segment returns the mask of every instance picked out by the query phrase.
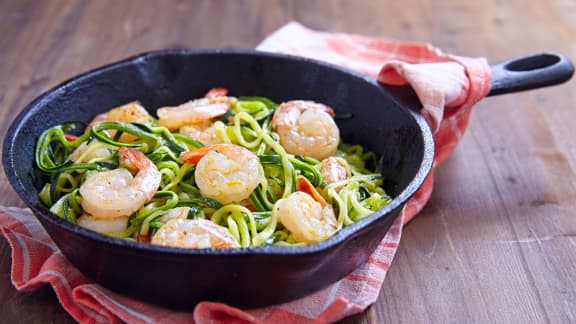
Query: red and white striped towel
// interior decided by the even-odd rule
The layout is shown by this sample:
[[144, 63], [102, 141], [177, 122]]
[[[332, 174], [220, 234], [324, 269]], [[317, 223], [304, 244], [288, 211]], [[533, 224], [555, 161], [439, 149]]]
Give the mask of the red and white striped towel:
[[[135, 323], [176, 323], [185, 322], [208, 323], [329, 323], [364, 310], [377, 299], [381, 286], [399, 244], [403, 225], [418, 213], [428, 200], [432, 189], [432, 171], [423, 186], [406, 206], [368, 262], [343, 279], [322, 290], [301, 299], [281, 305], [249, 310], [242, 310], [218, 303], [202, 302], [189, 312], [178, 312], [133, 300], [110, 291], [89, 280], [70, 264], [56, 247], [38, 222], [27, 209], [0, 207], [0, 229], [12, 248], [11, 282], [20, 290], [30, 290], [47, 283], [51, 284], [62, 306], [76, 321], [90, 323], [122, 322]], [[423, 112], [433, 131], [436, 145], [435, 167], [453, 150], [466, 128], [472, 105], [488, 94], [490, 82], [489, 68], [485, 60], [459, 57], [446, 54], [427, 44], [405, 42], [347, 34], [312, 31], [293, 21], [275, 32], [262, 42], [258, 49], [310, 57], [341, 65], [376, 78], [383, 83], [395, 85], [411, 84], [424, 106]]]

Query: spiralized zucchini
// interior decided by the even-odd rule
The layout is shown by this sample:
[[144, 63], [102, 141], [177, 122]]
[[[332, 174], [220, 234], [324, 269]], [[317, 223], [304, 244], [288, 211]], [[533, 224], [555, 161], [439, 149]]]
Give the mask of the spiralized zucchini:
[[[257, 157], [262, 173], [248, 199], [221, 204], [217, 198], [203, 195], [197, 183], [196, 169], [201, 162], [187, 163], [182, 157], [201, 151], [204, 146], [201, 141], [160, 126], [158, 120], [152, 117], [146, 124], [108, 120], [88, 126], [78, 122], [68, 122], [48, 128], [38, 138], [35, 155], [36, 164], [45, 183], [39, 194], [40, 199], [55, 214], [75, 224], [82, 217], [91, 217], [83, 208], [81, 189], [86, 180], [96, 174], [122, 168], [135, 172], [121, 157], [121, 148], [133, 149], [143, 153], [153, 164], [160, 174], [160, 183], [153, 196], [134, 212], [127, 215], [127, 222], [121, 231], [98, 230], [110, 236], [149, 243], [161, 228], [172, 219], [196, 220], [200, 223], [210, 221], [225, 229], [239, 247], [270, 245], [287, 245], [310, 244], [327, 238], [339, 229], [367, 216], [386, 205], [391, 200], [381, 187], [382, 176], [365, 168], [367, 161], [377, 159], [374, 154], [366, 151], [359, 145], [340, 144], [332, 162], [346, 178], [328, 183], [322, 169], [322, 162], [309, 156], [291, 154], [281, 145], [280, 136], [273, 125], [272, 118], [279, 105], [266, 98], [258, 97], [226, 97], [229, 101], [229, 108], [224, 115], [210, 119], [209, 126], [221, 143], [238, 145], [250, 151]], [[323, 226], [318, 210], [333, 212], [335, 219], [332, 231], [313, 233], [321, 239], [308, 239], [305, 227], [299, 235], [290, 230], [294, 226]], [[196, 247], [222, 247], [209, 242]], [[131, 134], [129, 141], [122, 140], [122, 134]], [[292, 213], [290, 223], [282, 212]], [[308, 196], [294, 195], [295, 191], [305, 192]], [[296, 203], [301, 201], [305, 204], [300, 208]]]

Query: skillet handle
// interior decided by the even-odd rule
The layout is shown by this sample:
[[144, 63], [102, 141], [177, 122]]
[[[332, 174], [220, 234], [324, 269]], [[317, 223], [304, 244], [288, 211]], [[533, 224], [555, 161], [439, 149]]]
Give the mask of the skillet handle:
[[503, 94], [554, 85], [562, 83], [570, 79], [574, 72], [574, 66], [568, 58], [560, 54], [552, 53], [540, 53], [516, 58], [492, 65], [491, 66], [492, 78], [491, 89], [487, 96]]

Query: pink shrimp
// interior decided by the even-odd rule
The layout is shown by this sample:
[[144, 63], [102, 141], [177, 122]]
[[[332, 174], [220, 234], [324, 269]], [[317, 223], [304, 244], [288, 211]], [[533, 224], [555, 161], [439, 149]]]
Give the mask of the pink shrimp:
[[[89, 123], [88, 128], [89, 128], [99, 123], [106, 122], [120, 122], [129, 123], [134, 122], [150, 126], [152, 118], [145, 108], [137, 101], [135, 101], [112, 109], [104, 113], [99, 114]], [[127, 133], [123, 133], [118, 140], [121, 142], [129, 142], [134, 141], [136, 137]], [[110, 134], [113, 136], [116, 131], [114, 130], [109, 130]]]
[[272, 120], [272, 124], [275, 128], [280, 138], [280, 143], [286, 150], [289, 153], [309, 156], [320, 160], [335, 154], [339, 141], [339, 130], [333, 118], [334, 112], [330, 107], [311, 101], [296, 100], [283, 103], [277, 108]]
[[195, 124], [224, 115], [230, 107], [231, 102], [228, 97], [213, 97], [207, 98], [195, 99], [175, 107], [164, 107], [157, 110], [160, 125], [166, 127], [171, 130], [175, 130], [180, 128], [185, 125]]
[[181, 156], [181, 160], [185, 163], [190, 164], [196, 164], [195, 176], [195, 180], [201, 194], [206, 197], [214, 199], [224, 204], [235, 202], [237, 203], [248, 198], [262, 180], [263, 174], [263, 170], [258, 158], [255, 154], [242, 146], [231, 144], [216, 144], [185, 153]]
[[151, 244], [187, 248], [236, 248], [240, 246], [234, 237], [223, 227], [216, 224], [211, 221], [202, 219], [172, 219], [163, 225], [154, 235], [151, 240]]
[[346, 168], [345, 163], [342, 159], [334, 157], [329, 157], [321, 161], [320, 166], [320, 172], [323, 176], [324, 180], [327, 184], [333, 183], [344, 180], [348, 177]]
[[87, 178], [85, 182], [80, 186], [80, 193], [82, 197], [81, 205], [85, 212], [96, 219], [111, 219], [128, 216], [138, 210], [146, 203], [152, 199], [160, 184], [161, 176], [157, 168], [142, 152], [131, 148], [121, 147], [118, 152], [122, 158], [125, 165], [131, 170], [135, 171], [137, 175], [133, 176], [127, 168], [121, 168], [97, 173]]

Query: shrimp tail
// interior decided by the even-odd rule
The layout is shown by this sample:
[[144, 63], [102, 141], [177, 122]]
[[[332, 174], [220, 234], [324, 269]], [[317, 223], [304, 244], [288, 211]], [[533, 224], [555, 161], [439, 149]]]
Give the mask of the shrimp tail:
[[334, 117], [335, 115], [335, 113], [333, 109], [325, 105], [321, 104], [320, 105], [318, 108], [318, 109], [327, 113], [331, 116]]
[[324, 198], [307, 178], [303, 176], [298, 176], [297, 179], [297, 190], [308, 194], [316, 201], [321, 204], [322, 207], [324, 207], [328, 204]]
[[140, 151], [136, 149], [132, 148], [124, 147], [120, 147], [118, 150], [124, 164], [132, 171], [137, 172], [146, 168], [150, 166], [151, 161]]
[[208, 146], [207, 146], [190, 151], [182, 153], [180, 157], [181, 161], [186, 164], [197, 164], [200, 160], [201, 158], [205, 156], [208, 152], [216, 150], [223, 145], [221, 144], [216, 144]]
[[228, 89], [221, 87], [215, 87], [217, 88], [213, 88], [206, 93], [204, 97], [210, 99], [216, 98], [219, 97], [223, 97], [227, 96], [228, 93]]

